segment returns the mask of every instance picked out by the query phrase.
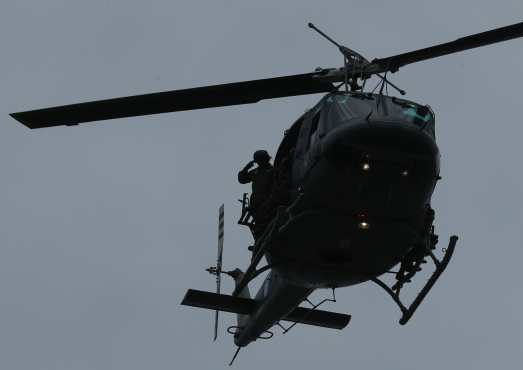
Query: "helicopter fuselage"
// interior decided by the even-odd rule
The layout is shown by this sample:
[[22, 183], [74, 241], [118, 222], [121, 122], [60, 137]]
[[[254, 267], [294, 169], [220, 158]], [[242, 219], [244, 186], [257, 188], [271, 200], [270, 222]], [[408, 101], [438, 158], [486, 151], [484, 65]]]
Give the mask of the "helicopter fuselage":
[[[356, 284], [382, 274], [398, 263], [420, 239], [425, 238], [432, 223], [430, 215], [430, 200], [439, 176], [439, 152], [434, 135], [434, 116], [429, 108], [410, 102], [380, 95], [335, 93], [328, 95], [301, 119], [293, 153], [290, 197], [295, 200], [290, 219], [281, 229], [276, 243], [269, 253], [270, 259], [288, 261], [281, 273], [294, 283], [317, 288], [346, 286]], [[276, 165], [284, 154], [279, 152], [276, 161]], [[369, 108], [365, 116], [360, 116], [365, 107]], [[354, 107], [358, 103], [359, 113]]]
[[266, 256], [273, 268], [256, 297], [261, 304], [235, 341], [239, 345], [246, 345], [272, 326], [278, 319], [296, 307], [316, 288], [334, 288], [358, 284], [383, 274], [397, 264], [419, 243], [423, 243], [428, 237], [433, 219], [430, 200], [439, 176], [439, 153], [434, 134], [434, 116], [430, 108], [411, 102], [379, 95], [344, 93], [327, 94], [317, 106], [303, 115], [288, 131], [276, 156], [275, 164], [276, 168], [291, 156], [290, 196], [292, 204], [288, 219], [280, 229]]

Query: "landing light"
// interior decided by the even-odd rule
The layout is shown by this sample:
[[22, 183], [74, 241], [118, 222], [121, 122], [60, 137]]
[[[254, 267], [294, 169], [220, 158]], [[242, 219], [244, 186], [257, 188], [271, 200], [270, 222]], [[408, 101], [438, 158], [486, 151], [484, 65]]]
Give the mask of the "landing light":
[[362, 164], [362, 170], [366, 171], [370, 170], [370, 164], [365, 162], [365, 163]]
[[405, 171], [404, 169], [401, 173], [402, 176], [408, 176], [409, 175], [409, 171], [405, 169]]
[[362, 221], [358, 223], [358, 228], [362, 229], [363, 230], [368, 230], [370, 228], [370, 224], [369, 223], [365, 221]]

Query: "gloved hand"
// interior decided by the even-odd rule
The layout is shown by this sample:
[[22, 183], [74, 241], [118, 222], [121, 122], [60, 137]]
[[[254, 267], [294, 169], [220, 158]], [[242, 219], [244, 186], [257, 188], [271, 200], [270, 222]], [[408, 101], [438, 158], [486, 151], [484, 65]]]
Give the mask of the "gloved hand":
[[255, 161], [251, 161], [243, 168], [246, 170], [250, 169], [251, 168], [255, 165]]

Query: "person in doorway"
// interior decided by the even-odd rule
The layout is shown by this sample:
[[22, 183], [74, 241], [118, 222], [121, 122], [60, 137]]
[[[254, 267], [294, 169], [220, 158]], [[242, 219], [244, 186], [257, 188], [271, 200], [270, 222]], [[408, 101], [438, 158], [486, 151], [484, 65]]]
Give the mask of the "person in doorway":
[[[253, 160], [248, 163], [238, 174], [238, 181], [242, 184], [252, 183], [252, 193], [250, 198], [249, 207], [251, 213], [255, 224], [254, 231], [255, 238], [262, 234], [270, 219], [272, 209], [271, 204], [271, 198], [273, 190], [275, 177], [274, 168], [270, 162], [271, 158], [266, 150], [257, 150], [253, 156]], [[256, 164], [257, 168], [252, 169]]]

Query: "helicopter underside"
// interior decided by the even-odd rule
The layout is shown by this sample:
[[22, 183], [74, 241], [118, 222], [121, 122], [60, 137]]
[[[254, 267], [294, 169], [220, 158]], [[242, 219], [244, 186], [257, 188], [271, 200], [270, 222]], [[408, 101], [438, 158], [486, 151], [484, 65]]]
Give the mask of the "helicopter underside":
[[342, 127], [327, 136], [321, 153], [302, 183], [301, 196], [286, 224], [281, 227], [275, 244], [268, 253], [271, 259], [282, 262], [281, 274], [294, 283], [311, 287], [338, 287], [356, 284], [380, 275], [389, 270], [403, 259], [416, 243], [426, 237], [432, 221], [427, 226], [427, 213], [430, 209], [430, 200], [439, 172], [439, 152], [434, 141], [417, 128], [398, 122], [374, 122], [370, 124], [366, 121]]
[[[275, 267], [286, 279], [295, 284], [314, 288], [341, 287], [360, 283], [382, 274], [398, 263], [411, 248], [419, 236], [415, 229], [406, 222], [385, 219], [381, 220], [375, 220], [370, 227], [363, 221], [355, 224], [353, 215], [344, 215], [326, 209], [306, 212], [297, 216], [285, 226], [276, 243], [269, 254], [271, 259], [275, 261], [285, 261], [279, 270], [277, 262]], [[292, 244], [288, 243], [292, 239]]]

